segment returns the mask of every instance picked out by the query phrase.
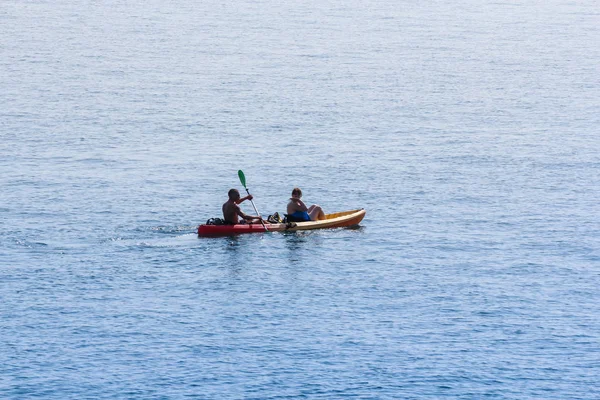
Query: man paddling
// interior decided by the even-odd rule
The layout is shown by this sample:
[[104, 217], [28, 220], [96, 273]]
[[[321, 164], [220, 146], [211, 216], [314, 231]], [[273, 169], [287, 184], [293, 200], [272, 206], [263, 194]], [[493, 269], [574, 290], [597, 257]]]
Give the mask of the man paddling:
[[[223, 204], [222, 208], [224, 220], [229, 224], [233, 225], [243, 223], [261, 222], [261, 217], [257, 216], [251, 216], [246, 214], [241, 211], [239, 204], [246, 200], [253, 200], [252, 194], [242, 198], [241, 197], [239, 191], [236, 189], [230, 189], [228, 193], [229, 200]], [[238, 217], [242, 218], [241, 222]]]

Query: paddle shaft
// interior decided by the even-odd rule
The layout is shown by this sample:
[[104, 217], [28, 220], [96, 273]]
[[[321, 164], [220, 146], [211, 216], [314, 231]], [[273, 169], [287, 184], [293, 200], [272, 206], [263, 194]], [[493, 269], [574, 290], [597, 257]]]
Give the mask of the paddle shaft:
[[[268, 231], [268, 230], [266, 226], [263, 221], [263, 220], [254, 203], [253, 200], [250, 200], [253, 207], [256, 213], [260, 219], [260, 221], [264, 228], [267, 233]], [[248, 195], [250, 195], [249, 191], [245, 186], [246, 192], [247, 190]]]
[[[238, 176], [241, 182], [249, 196], [250, 196], [249, 190], [248, 189], [246, 185], [246, 179], [244, 174], [242, 170], [238, 170]], [[261, 224], [262, 224], [264, 229], [268, 232], [268, 230], [266, 226], [263, 221], [261, 216], [252, 200], [250, 200], [254, 209], [260, 220]]]

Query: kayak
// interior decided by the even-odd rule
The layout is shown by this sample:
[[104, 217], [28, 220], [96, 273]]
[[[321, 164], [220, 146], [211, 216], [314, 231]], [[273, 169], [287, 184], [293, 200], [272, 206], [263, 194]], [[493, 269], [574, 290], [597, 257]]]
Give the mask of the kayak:
[[[280, 232], [285, 231], [289, 232], [307, 230], [347, 227], [358, 225], [362, 220], [367, 212], [363, 208], [355, 210], [326, 214], [324, 220], [289, 223], [272, 223], [264, 224], [269, 232]], [[219, 225], [211, 225], [203, 224], [198, 227], [198, 236], [225, 236], [249, 233], [256, 233], [265, 232], [265, 227], [258, 222], [253, 224]]]
[[[275, 232], [285, 232], [331, 228], [348, 227], [358, 225], [362, 220], [367, 212], [363, 208], [355, 210], [326, 214], [324, 220], [289, 223], [271, 223], [265, 224], [268, 231]], [[198, 227], [198, 236], [227, 236], [248, 233], [256, 233], [265, 232], [265, 229], [261, 223], [255, 223], [253, 224], [219, 225], [209, 225], [203, 224]]]

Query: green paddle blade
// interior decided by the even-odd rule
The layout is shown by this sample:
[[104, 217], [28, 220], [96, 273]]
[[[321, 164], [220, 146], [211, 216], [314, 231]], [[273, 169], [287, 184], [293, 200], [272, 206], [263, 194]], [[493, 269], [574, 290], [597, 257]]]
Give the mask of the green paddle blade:
[[246, 188], [246, 181], [245, 176], [242, 170], [240, 170], [239, 169], [238, 174], [240, 181], [245, 188]]

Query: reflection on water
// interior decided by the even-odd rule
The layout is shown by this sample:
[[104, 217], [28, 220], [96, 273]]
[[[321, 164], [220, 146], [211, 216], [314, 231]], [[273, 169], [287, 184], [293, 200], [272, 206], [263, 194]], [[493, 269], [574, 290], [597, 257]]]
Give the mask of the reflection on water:
[[228, 237], [224, 238], [227, 247], [225, 248], [229, 251], [238, 251], [238, 250], [241, 245], [240, 237], [238, 236], [230, 236], [232, 237]]
[[305, 232], [287, 232], [283, 233], [285, 246], [288, 252], [287, 260], [294, 265], [302, 260], [301, 254], [303, 249], [305, 249], [308, 239]]

